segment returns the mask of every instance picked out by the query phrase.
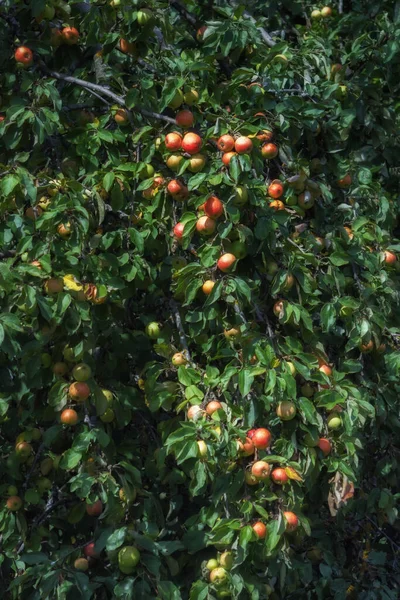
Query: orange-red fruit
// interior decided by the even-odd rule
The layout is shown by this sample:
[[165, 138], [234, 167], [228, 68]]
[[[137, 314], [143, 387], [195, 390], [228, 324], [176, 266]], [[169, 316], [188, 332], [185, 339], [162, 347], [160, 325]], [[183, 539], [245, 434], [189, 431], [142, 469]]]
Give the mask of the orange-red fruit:
[[90, 389], [88, 385], [84, 382], [73, 382], [69, 387], [69, 394], [72, 399], [76, 401], [85, 401], [89, 397], [90, 393]]
[[31, 50], [27, 47], [23, 46], [20, 46], [15, 52], [14, 56], [16, 61], [17, 62], [22, 64], [25, 66], [29, 66], [32, 64], [33, 60], [33, 54]]
[[275, 315], [275, 316], [279, 318], [284, 308], [284, 301], [280, 300], [276, 302], [273, 307], [273, 311]]
[[67, 425], [76, 425], [78, 422], [78, 416], [77, 412], [73, 409], [65, 409], [61, 414], [60, 419], [61, 423]]
[[22, 499], [18, 496], [15, 495], [11, 496], [7, 499], [6, 504], [7, 509], [11, 511], [11, 512], [15, 512], [21, 508], [23, 504]]
[[[271, 470], [270, 466], [267, 462], [263, 461], [257, 461], [252, 465], [251, 472], [256, 478], [260, 480], [264, 480], [268, 478], [270, 474]], [[254, 444], [254, 437], [253, 439], [253, 446]]]
[[99, 557], [99, 553], [95, 551], [95, 544], [96, 543], [92, 542], [83, 547], [83, 551], [86, 557], [96, 558]]
[[283, 485], [288, 482], [289, 478], [287, 474], [286, 473], [285, 469], [281, 468], [277, 468], [273, 470], [271, 474], [271, 478], [276, 484]]
[[225, 153], [227, 153], [233, 150], [235, 146], [235, 140], [231, 135], [227, 134], [225, 134], [218, 139], [217, 144], [218, 149]]
[[202, 290], [205, 295], [210, 295], [215, 285], [215, 282], [211, 280], [206, 280], [208, 281], [205, 281], [202, 287]]
[[196, 230], [202, 235], [210, 235], [214, 232], [216, 228], [216, 221], [207, 216], [202, 216], [197, 220], [196, 225]]
[[283, 514], [286, 520], [286, 531], [290, 532], [295, 530], [296, 529], [297, 529], [299, 523], [298, 518], [295, 513], [294, 513], [290, 511], [285, 511]]
[[136, 52], [136, 44], [133, 42], [129, 42], [125, 39], [121, 38], [120, 41], [120, 48], [123, 53], [128, 54], [135, 54]]
[[274, 201], [270, 202], [269, 207], [276, 211], [280, 211], [285, 209], [285, 207], [284, 203], [280, 200], [272, 200]]
[[204, 211], [207, 216], [211, 218], [216, 219], [223, 214], [224, 208], [223, 204], [219, 198], [213, 195], [211, 195], [204, 204]]
[[276, 199], [280, 198], [283, 194], [284, 190], [284, 188], [282, 184], [279, 180], [275, 180], [269, 185], [268, 190], [268, 192], [269, 196], [275, 199]]
[[210, 416], [215, 412], [218, 410], [222, 409], [222, 404], [218, 401], [212, 401], [208, 403], [205, 410], [206, 410], [206, 413]]
[[251, 439], [247, 437], [246, 438], [245, 443], [240, 440], [238, 440], [237, 444], [238, 446], [239, 453], [245, 456], [249, 456], [253, 454], [255, 450], [254, 445]]
[[178, 180], [174, 179], [175, 180], [172, 180], [168, 183], [167, 188], [168, 192], [175, 198], [179, 200], [184, 200], [188, 195], [188, 188]]
[[342, 188], [347, 188], [351, 186], [352, 180], [352, 179], [350, 174], [346, 174], [345, 176], [337, 181], [338, 186]]
[[62, 38], [64, 42], [68, 45], [74, 45], [78, 43], [79, 37], [79, 33], [77, 29], [73, 27], [65, 27], [61, 32]]
[[263, 158], [272, 159], [270, 158], [275, 158], [278, 154], [278, 147], [273, 143], [266, 143], [268, 144], [264, 144], [261, 148], [261, 154]]
[[265, 525], [265, 524], [260, 521], [256, 522], [252, 526], [253, 531], [255, 532], [259, 539], [263, 539], [266, 537], [267, 533], [267, 529]]
[[204, 25], [199, 28], [198, 29], [196, 33], [197, 40], [200, 41], [201, 41], [207, 28], [208, 27]]
[[90, 516], [98, 516], [102, 513], [103, 509], [103, 505], [101, 501], [102, 500], [97, 500], [95, 503], [91, 504], [86, 504], [86, 513]]
[[228, 166], [232, 158], [237, 155], [237, 153], [232, 151], [231, 152], [227, 152], [223, 154], [222, 159], [223, 164], [226, 166]]
[[397, 258], [395, 254], [394, 253], [389, 251], [385, 251], [384, 254], [384, 262], [389, 265], [393, 264], [396, 262]]
[[319, 371], [323, 373], [329, 377], [332, 375], [332, 369], [329, 365], [325, 364], [323, 364], [319, 367]]
[[249, 138], [245, 136], [241, 136], [235, 140], [235, 149], [238, 154], [242, 154], [251, 152], [253, 145], [252, 140]]
[[181, 149], [182, 143], [182, 137], [179, 133], [175, 132], [174, 132], [167, 134], [165, 138], [165, 145], [168, 150], [173, 150], [173, 151]]
[[74, 562], [74, 567], [76, 570], [85, 572], [86, 571], [89, 569], [89, 563], [87, 559], [82, 557], [77, 559]]
[[227, 254], [223, 254], [218, 260], [217, 263], [217, 267], [223, 272], [228, 272], [234, 264], [236, 262], [236, 258], [233, 254], [229, 253], [225, 253]]
[[176, 121], [177, 125], [183, 128], [188, 128], [193, 126], [194, 122], [194, 117], [193, 113], [189, 110], [185, 109], [177, 113], [176, 117]]
[[184, 231], [184, 224], [180, 222], [179, 222], [174, 226], [173, 230], [174, 236], [178, 239], [182, 239]]
[[272, 131], [268, 130], [263, 130], [262, 133], [261, 133], [256, 136], [258, 140], [264, 142], [264, 145], [272, 140], [274, 135]]
[[254, 433], [251, 439], [256, 449], [265, 449], [270, 446], [272, 436], [269, 430], [265, 428], [258, 428]]
[[326, 438], [320, 438], [317, 445], [321, 450], [325, 456], [328, 456], [330, 453], [332, 449], [332, 445], [330, 441]]
[[202, 144], [202, 138], [195, 133], [190, 132], [185, 135], [182, 141], [182, 149], [186, 152], [190, 154], [195, 154], [199, 152], [201, 148]]

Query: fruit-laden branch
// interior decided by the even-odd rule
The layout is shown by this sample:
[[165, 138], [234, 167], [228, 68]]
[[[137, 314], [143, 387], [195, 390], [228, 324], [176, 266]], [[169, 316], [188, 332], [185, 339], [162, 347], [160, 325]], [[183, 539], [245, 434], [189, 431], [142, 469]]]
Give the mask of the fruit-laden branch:
[[178, 307], [177, 303], [173, 300], [171, 300], [170, 305], [174, 318], [178, 331], [181, 345], [185, 352], [187, 358], [191, 365], [195, 367], [195, 365], [192, 360], [187, 341]]
[[[258, 31], [260, 32], [264, 42], [270, 47], [275, 47], [276, 43], [272, 38], [268, 32], [262, 27], [261, 26], [257, 26]], [[254, 24], [256, 24], [256, 20], [248, 11], [244, 11], [243, 16]]]
[[[45, 68], [46, 73], [53, 78], [77, 85], [95, 93], [102, 94], [110, 98], [119, 105], [126, 107], [125, 98], [113, 92], [107, 88], [98, 84], [96, 84], [71, 76], [62, 74], [55, 71], [51, 71]], [[176, 125], [176, 121], [175, 119], [158, 113], [135, 107], [136, 110], [146, 117], [164, 121], [171, 124]]]

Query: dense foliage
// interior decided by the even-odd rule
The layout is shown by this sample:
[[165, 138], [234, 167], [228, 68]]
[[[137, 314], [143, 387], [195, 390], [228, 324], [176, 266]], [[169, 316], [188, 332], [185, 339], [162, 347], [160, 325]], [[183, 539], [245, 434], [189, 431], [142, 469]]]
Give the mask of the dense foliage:
[[307, 0], [261, 2], [126, 0], [76, 2], [4, 0], [0, 2], [0, 386], [1, 597], [21, 600], [135, 598], [165, 600], [231, 598], [396, 600], [399, 596], [399, 381], [400, 359], [399, 266], [399, 183], [400, 3], [388, 1], [340, 0], [328, 8]]

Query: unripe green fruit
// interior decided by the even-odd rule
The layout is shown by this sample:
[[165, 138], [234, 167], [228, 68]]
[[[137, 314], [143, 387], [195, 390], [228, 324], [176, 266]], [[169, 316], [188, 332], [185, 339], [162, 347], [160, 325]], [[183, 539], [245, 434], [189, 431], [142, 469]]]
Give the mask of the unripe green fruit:
[[226, 551], [219, 557], [219, 562], [220, 566], [225, 568], [225, 569], [229, 571], [232, 567], [234, 562], [234, 558], [232, 552]]
[[135, 546], [126, 546], [120, 550], [118, 554], [118, 565], [121, 572], [125, 574], [129, 574], [133, 573], [140, 559], [140, 553]]
[[308, 433], [304, 436], [304, 440], [303, 440], [305, 445], [311, 448], [317, 446], [319, 441], [319, 437], [317, 434], [315, 437], [313, 436], [309, 433]]
[[92, 375], [92, 372], [90, 366], [85, 363], [80, 363], [73, 368], [72, 375], [75, 380], [79, 382], [84, 382], [88, 380]]
[[145, 331], [149, 338], [152, 339], [156, 339], [159, 337], [160, 333], [160, 325], [156, 322], [151, 322], [146, 326]]
[[207, 562], [206, 567], [207, 569], [211, 571], [217, 568], [218, 568], [219, 564], [217, 559], [211, 559]]
[[327, 418], [327, 423], [328, 429], [335, 430], [339, 429], [342, 425], [342, 421], [341, 418], [338, 413], [334, 412], [330, 414], [329, 414]]

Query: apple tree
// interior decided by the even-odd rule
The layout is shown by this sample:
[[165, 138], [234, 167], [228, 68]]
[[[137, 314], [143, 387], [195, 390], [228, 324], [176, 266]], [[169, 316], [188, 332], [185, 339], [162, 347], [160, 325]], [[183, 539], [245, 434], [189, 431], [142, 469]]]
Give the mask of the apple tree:
[[309, 0], [253, 1], [135, 0], [31, 0], [0, 1], [0, 437], [0, 585], [2, 597], [13, 599], [119, 599], [200, 600], [220, 598], [396, 600], [399, 596], [399, 444], [400, 338], [399, 297], [399, 181], [400, 3], [386, 0], [339, 0], [327, 5]]

